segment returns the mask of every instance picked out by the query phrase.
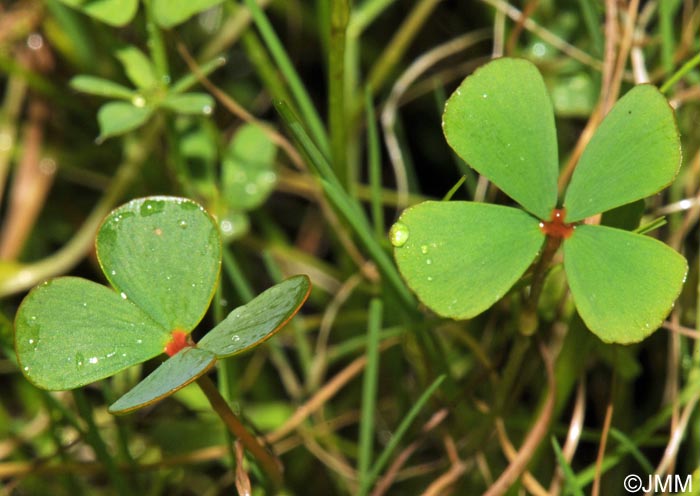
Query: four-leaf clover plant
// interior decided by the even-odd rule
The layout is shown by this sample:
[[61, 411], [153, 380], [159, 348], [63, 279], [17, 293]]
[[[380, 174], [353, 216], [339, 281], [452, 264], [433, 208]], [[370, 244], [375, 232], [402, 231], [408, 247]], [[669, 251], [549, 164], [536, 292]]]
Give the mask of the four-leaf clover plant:
[[686, 259], [668, 246], [648, 236], [606, 226], [584, 224], [584, 219], [653, 195], [673, 182], [681, 163], [680, 141], [672, 109], [659, 90], [648, 84], [635, 86], [614, 105], [584, 150], [558, 208], [558, 183], [559, 167], [553, 108], [541, 75], [533, 64], [524, 60], [505, 58], [490, 62], [466, 78], [446, 103], [443, 119], [444, 136], [458, 155], [525, 209], [467, 201], [423, 202], [404, 211], [389, 233], [401, 274], [423, 303], [441, 316], [457, 319], [473, 318], [494, 304], [520, 279], [548, 241], [563, 245], [564, 268], [577, 311], [590, 329], [605, 342], [630, 343], [642, 340], [661, 325], [680, 292], [688, 269]]

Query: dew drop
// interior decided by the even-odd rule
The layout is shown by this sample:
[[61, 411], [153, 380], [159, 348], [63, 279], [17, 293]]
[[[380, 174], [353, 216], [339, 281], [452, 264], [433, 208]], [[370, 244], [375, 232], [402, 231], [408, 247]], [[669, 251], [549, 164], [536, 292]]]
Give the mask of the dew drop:
[[29, 344], [34, 344], [35, 340], [34, 342], [34, 339], [30, 339], [28, 340]]
[[146, 101], [144, 97], [140, 95], [136, 95], [132, 98], [131, 103], [136, 107], [141, 108], [145, 107], [146, 103]]
[[111, 275], [114, 275], [112, 276], [116, 275], [116, 271], [114, 270], [112, 270], [111, 273]]
[[390, 230], [389, 235], [390, 240], [391, 244], [395, 247], [400, 247], [404, 245], [407, 241], [409, 236], [409, 231], [408, 226], [400, 222], [396, 222]]
[[488, 96], [485, 92], [483, 95], [482, 93], [482, 98], [486, 99]]
[[426, 259], [426, 263], [427, 265], [431, 265], [432, 263], [432, 259]]
[[428, 276], [427, 279], [429, 282], [433, 281], [433, 277], [432, 276]]
[[421, 247], [421, 251], [423, 254], [427, 254], [428, 252], [428, 246], [426, 245], [422, 245]]
[[22, 369], [26, 372], [27, 371], [29, 371], [29, 367], [27, 366], [26, 366]]
[[137, 339], [137, 344], [142, 344], [142, 339]]
[[206, 115], [208, 115], [212, 114], [213, 109], [212, 108], [210, 105], [206, 105], [202, 107], [202, 113]]
[[231, 339], [232, 341], [236, 342], [240, 341], [240, 336], [236, 335], [233, 335]]
[[184, 220], [180, 220], [178, 224], [179, 227], [185, 229], [183, 228], [187, 228], [188, 223]]
[[97, 357], [93, 357], [89, 358], [89, 364], [94, 364], [98, 363], [98, 358]]
[[233, 225], [231, 221], [229, 220], [222, 220], [220, 224], [221, 229], [224, 234], [228, 234], [232, 232], [233, 230]]
[[127, 299], [127, 295], [123, 292], [121, 292], [120, 295], [122, 299]]

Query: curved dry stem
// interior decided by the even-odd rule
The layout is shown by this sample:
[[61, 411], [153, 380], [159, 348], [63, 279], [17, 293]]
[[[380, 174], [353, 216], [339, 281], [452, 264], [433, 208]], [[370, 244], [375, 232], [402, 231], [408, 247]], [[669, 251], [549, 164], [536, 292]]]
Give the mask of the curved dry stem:
[[422, 494], [422, 496], [440, 496], [446, 494], [447, 490], [465, 473], [469, 465], [458, 458], [454, 444], [451, 438], [447, 437], [445, 440], [446, 449], [451, 463], [450, 469], [430, 484]]
[[[496, 428], [498, 437], [502, 450], [509, 462], [513, 461], [517, 455], [517, 451], [512, 444], [507, 434], [503, 420], [499, 418], [496, 421]], [[536, 496], [548, 496], [548, 492], [530, 472], [526, 470], [523, 472], [522, 481], [525, 488], [532, 494]]]
[[429, 69], [440, 61], [448, 57], [460, 52], [473, 45], [488, 38], [490, 34], [484, 30], [463, 35], [453, 39], [430, 50], [416, 59], [401, 75], [394, 84], [385, 104], [381, 116], [381, 121], [384, 132], [386, 145], [394, 173], [398, 198], [396, 207], [399, 212], [408, 205], [408, 179], [405, 165], [398, 140], [394, 131], [399, 102], [406, 91], [417, 79]]
[[[563, 457], [568, 463], [572, 460], [582, 434], [585, 416], [585, 381], [583, 378], [578, 384], [575, 403], [565, 444], [562, 450]], [[553, 496], [559, 494], [563, 477], [563, 470], [558, 466], [549, 487], [548, 495]]]
[[183, 43], [177, 43], [178, 50], [188, 67], [196, 76], [199, 81], [225, 108], [245, 122], [259, 126], [273, 143], [280, 147], [287, 155], [295, 166], [301, 170], [305, 170], [305, 166], [301, 157], [295, 148], [287, 139], [268, 124], [258, 119], [249, 112], [241, 105], [211, 82], [209, 78], [202, 73], [198, 65]]
[[552, 419], [555, 403], [556, 383], [554, 375], [553, 359], [543, 345], [540, 345], [540, 350], [546, 370], [548, 387], [542, 410], [531, 429], [526, 436], [521, 448], [506, 469], [484, 494], [484, 496], [497, 496], [505, 493], [524, 471], [531, 458], [547, 432]]
[[[551, 45], [572, 58], [597, 70], [601, 70], [603, 64], [598, 60], [559, 37], [528, 17], [523, 20], [523, 27], [532, 32]], [[523, 13], [519, 10], [506, 2], [502, 0], [482, 0], [483, 2], [504, 13], [513, 20], [517, 22], [524, 17]]]
[[449, 414], [449, 409], [443, 408], [434, 413], [422, 428], [420, 437], [412, 442], [397, 455], [395, 459], [386, 471], [385, 475], [380, 478], [370, 496], [382, 496], [386, 494], [397, 477], [401, 469], [411, 456], [424, 442], [428, 433], [440, 424]]
[[604, 457], [614, 409], [612, 401], [607, 405], [603, 428], [601, 435], [601, 439], [597, 456], [595, 468], [595, 475], [591, 492], [591, 496], [599, 496], [600, 490], [600, 482], [602, 474], [602, 464]]
[[[654, 473], [655, 477], [668, 473], [671, 466], [675, 461], [682, 441], [685, 436], [689, 420], [695, 409], [700, 398], [700, 394], [696, 393], [691, 398], [686, 405], [680, 418], [672, 432], [662, 458]], [[648, 495], [653, 493], [645, 493]]]
[[312, 364], [308, 382], [310, 391], [317, 389], [323, 378], [327, 367], [327, 347], [331, 329], [340, 310], [343, 305], [362, 281], [363, 278], [361, 273], [355, 273], [345, 281], [335, 293], [332, 300], [327, 306], [320, 323], [318, 337], [316, 341], [316, 352]]
[[[330, 380], [312, 397], [304, 404], [300, 406], [292, 416], [281, 427], [265, 436], [266, 441], [274, 444], [296, 429], [314, 412], [323, 406], [327, 401], [338, 393], [347, 383], [364, 370], [367, 360], [365, 356], [360, 356], [339, 372]], [[380, 350], [382, 351], [394, 345], [398, 344], [399, 340], [386, 340], [380, 346]]]

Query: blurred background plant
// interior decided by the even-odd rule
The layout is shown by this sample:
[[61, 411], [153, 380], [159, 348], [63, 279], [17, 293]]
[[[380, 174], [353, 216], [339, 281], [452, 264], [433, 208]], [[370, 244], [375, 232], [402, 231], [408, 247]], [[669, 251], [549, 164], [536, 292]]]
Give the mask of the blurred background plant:
[[[75, 394], [38, 391], [20, 375], [14, 358], [12, 320], [25, 291], [47, 278], [69, 273], [101, 280], [92, 245], [98, 225], [111, 209], [127, 199], [154, 194], [185, 195], [200, 202], [216, 215], [225, 240], [223, 277], [203, 329], [272, 284], [294, 273], [308, 273], [315, 287], [309, 301], [287, 330], [246, 356], [219, 364], [215, 377], [221, 393], [285, 463], [286, 490], [292, 494], [501, 494], [509, 487], [535, 494], [620, 494], [625, 473], [692, 474], [700, 488], [698, 269], [700, 58], [700, 4], [694, 0], [628, 1], [524, 0], [520, 2], [429, 0], [240, 1], [226, 0], [6, 0], [0, 4], [0, 444], [0, 494], [203, 494], [264, 492], [264, 476], [223, 431], [200, 392], [189, 387], [156, 406], [119, 419], [107, 413], [107, 406], [158, 364], [147, 362]], [[668, 224], [652, 233], [685, 255], [691, 267], [685, 288], [663, 328], [642, 343], [630, 346], [605, 345], [585, 330], [572, 305], [560, 269], [552, 270], [543, 290], [535, 346], [525, 346], [516, 329], [526, 284], [519, 284], [488, 312], [466, 322], [440, 320], [420, 307], [397, 273], [385, 232], [403, 208], [424, 198], [441, 198], [464, 176], [453, 198], [505, 202], [506, 198], [451, 153], [440, 128], [443, 101], [464, 77], [491, 57], [503, 55], [525, 57], [537, 64], [554, 99], [562, 170], [570, 170], [606, 111], [631, 84], [648, 81], [661, 87], [675, 109], [684, 149], [682, 172], [669, 191], [621, 211], [616, 222], [645, 222], [665, 215]]]

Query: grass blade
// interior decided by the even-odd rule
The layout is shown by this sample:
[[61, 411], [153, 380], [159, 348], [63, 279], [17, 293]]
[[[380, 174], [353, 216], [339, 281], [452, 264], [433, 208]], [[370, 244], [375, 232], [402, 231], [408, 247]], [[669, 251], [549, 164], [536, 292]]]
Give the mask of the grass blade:
[[571, 467], [565, 458], [558, 442], [554, 436], [551, 438], [552, 444], [557, 461], [564, 476], [565, 484], [565, 488], [562, 494], [572, 494], [575, 496], [584, 496], [584, 492], [578, 484], [576, 477]]
[[255, 0], [244, 0], [259, 31], [273, 58], [287, 81], [293, 96], [316, 144], [327, 154], [329, 148], [328, 138], [322, 122], [314, 106], [310, 97], [275, 31], [266, 15]]
[[377, 386], [379, 371], [379, 346], [383, 307], [382, 299], [374, 298], [370, 301], [367, 339], [367, 363], [364, 374], [363, 382], [358, 461], [358, 477], [360, 482], [364, 484], [369, 472], [373, 450], [374, 422], [374, 417], [377, 395]]
[[417, 401], [400, 424], [393, 436], [378, 458], [369, 474], [362, 484], [359, 494], [363, 496], [367, 494], [371, 485], [378, 476], [388, 461], [391, 455], [401, 441], [404, 435], [415, 418], [427, 401], [445, 379], [446, 375], [441, 375], [430, 385]]

